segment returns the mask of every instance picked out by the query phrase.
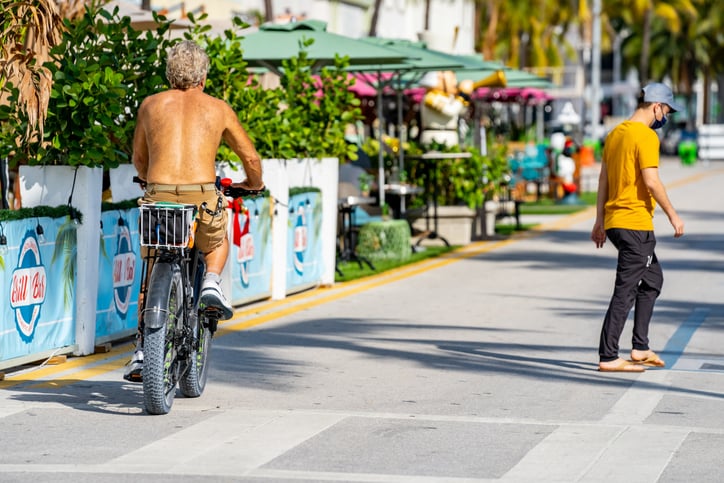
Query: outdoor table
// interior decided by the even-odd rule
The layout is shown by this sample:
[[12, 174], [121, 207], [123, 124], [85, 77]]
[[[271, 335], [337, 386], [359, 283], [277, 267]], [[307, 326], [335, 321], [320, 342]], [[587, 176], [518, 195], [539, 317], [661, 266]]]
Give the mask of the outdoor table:
[[[372, 270], [376, 270], [374, 266], [367, 258], [358, 256], [356, 252], [354, 231], [354, 226], [355, 210], [357, 206], [374, 203], [376, 199], [372, 197], [360, 196], [349, 196], [338, 199], [338, 208], [341, 220], [341, 232], [342, 246], [338, 252], [338, 259], [344, 261], [356, 261], [362, 269], [364, 261]], [[338, 274], [343, 275], [339, 267], [334, 267]]]
[[400, 198], [400, 206], [399, 213], [396, 214], [396, 218], [403, 218], [406, 211], [406, 197], [421, 193], [424, 191], [421, 187], [409, 184], [392, 183], [390, 184], [385, 184], [384, 189], [386, 194], [397, 196]]
[[[424, 174], [425, 184], [425, 191], [427, 195], [426, 224], [426, 234], [417, 241], [416, 245], [419, 245], [423, 239], [439, 239], [443, 241], [446, 246], [450, 246], [449, 242], [443, 237], [438, 234], [438, 217], [437, 186], [438, 169], [436, 161], [448, 159], [458, 159], [469, 158], [473, 155], [469, 152], [443, 152], [431, 151], [417, 157], [425, 162]], [[430, 196], [432, 196], [433, 208], [432, 222], [434, 223], [432, 231], [430, 228], [431, 217], [429, 208]]]

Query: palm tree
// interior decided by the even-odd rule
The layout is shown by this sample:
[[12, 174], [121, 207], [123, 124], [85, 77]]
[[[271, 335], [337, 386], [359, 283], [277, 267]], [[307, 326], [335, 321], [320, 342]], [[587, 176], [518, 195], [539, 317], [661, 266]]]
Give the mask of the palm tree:
[[19, 90], [19, 103], [18, 108], [25, 112], [29, 121], [25, 137], [29, 138], [37, 130], [42, 138], [44, 120], [46, 116], [52, 79], [49, 70], [42, 65], [47, 60], [50, 49], [61, 40], [62, 19], [56, 3], [52, 0], [21, 1], [11, 0], [0, 0], [0, 8], [4, 12], [0, 25], [0, 38], [2, 57], [0, 61], [0, 102], [6, 102], [8, 93], [6, 89], [8, 82]]
[[495, 47], [497, 43], [498, 36], [497, 36], [501, 5], [502, 2], [495, 0], [479, 0], [477, 5], [478, 13], [478, 25], [485, 25], [486, 26], [481, 38], [478, 50], [483, 53], [483, 58], [487, 60], [496, 60]]
[[565, 58], [574, 55], [572, 47], [565, 40], [566, 31], [577, 22], [576, 7], [573, 1], [563, 2], [548, 0], [477, 0], [477, 24], [484, 27], [476, 44], [486, 60], [502, 60], [508, 65], [516, 68], [562, 66]]
[[654, 29], [666, 29], [675, 34], [681, 32], [683, 19], [695, 17], [697, 12], [692, 0], [607, 0], [603, 5], [604, 22], [613, 23], [619, 22], [633, 32], [624, 48], [624, 60], [630, 66], [636, 65], [641, 83], [648, 81], [652, 75], [650, 63], [652, 56], [652, 37]]
[[372, 16], [370, 22], [370, 26], [368, 34], [371, 37], [375, 37], [377, 34], [377, 27], [382, 0], [375, 0], [373, 5]]
[[[652, 75], [657, 79], [669, 74], [678, 91], [685, 95], [689, 104], [693, 101], [694, 84], [697, 78], [702, 78], [704, 87], [704, 118], [707, 123], [709, 119], [709, 91], [714, 73], [724, 71], [724, 41], [721, 37], [724, 8], [721, 2], [708, 0], [696, 2], [697, 14], [682, 18], [682, 28], [677, 32], [671, 32], [664, 28], [655, 29], [652, 39]], [[693, 118], [688, 120], [688, 129], [693, 129]]]
[[53, 0], [0, 0], [0, 10], [4, 12], [0, 20], [0, 105], [6, 103], [9, 93], [7, 89], [8, 83], [18, 89], [20, 102], [17, 108], [24, 112], [29, 122], [23, 138], [28, 139], [37, 133], [41, 139], [43, 135], [43, 125], [46, 117], [52, 82], [50, 71], [42, 65], [48, 60], [50, 49], [59, 43], [64, 26], [63, 18], [73, 19], [83, 14], [86, 2], [82, 0], [70, 0], [60, 3]]
[[265, 11], [264, 17], [267, 22], [273, 21], [274, 17], [273, 12], [273, 4], [272, 0], [264, 0], [264, 13]]

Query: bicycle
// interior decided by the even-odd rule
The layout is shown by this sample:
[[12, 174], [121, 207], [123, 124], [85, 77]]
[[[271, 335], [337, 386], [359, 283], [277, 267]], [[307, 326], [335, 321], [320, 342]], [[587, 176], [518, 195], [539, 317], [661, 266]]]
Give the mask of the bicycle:
[[[208, 361], [213, 335], [217, 328], [220, 312], [212, 307], [200, 307], [199, 298], [206, 267], [204, 256], [193, 244], [199, 206], [191, 204], [158, 202], [140, 205], [140, 234], [141, 246], [147, 248], [142, 265], [142, 325], [144, 359], [142, 370], [142, 379], [145, 410], [151, 414], [166, 414], [170, 412], [174, 399], [177, 385], [182, 395], [193, 398], [201, 396], [206, 384], [208, 373]], [[260, 195], [265, 190], [250, 190], [231, 186], [231, 180], [226, 178], [219, 183], [225, 197], [240, 198]], [[220, 202], [216, 209], [225, 209]], [[134, 178], [142, 187], [144, 182]]]

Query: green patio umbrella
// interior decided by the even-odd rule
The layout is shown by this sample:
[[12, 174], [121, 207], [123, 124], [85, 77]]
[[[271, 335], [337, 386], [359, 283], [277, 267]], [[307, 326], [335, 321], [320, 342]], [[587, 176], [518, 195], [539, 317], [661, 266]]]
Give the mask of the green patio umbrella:
[[[281, 70], [283, 61], [298, 56], [302, 49], [306, 50], [309, 59], [315, 60], [314, 71], [324, 66], [333, 64], [336, 56], [347, 56], [351, 66], [362, 64], [401, 64], [405, 58], [401, 53], [376, 45], [326, 31], [327, 23], [314, 19], [284, 24], [266, 23], [260, 26], [258, 31], [245, 36], [242, 42], [243, 57], [250, 65], [266, 68], [278, 74]], [[312, 44], [304, 47], [304, 40], [312, 40]]]
[[[266, 68], [278, 74], [282, 73], [282, 63], [286, 60], [298, 56], [302, 49], [306, 51], [309, 59], [316, 61], [312, 70], [317, 71], [325, 66], [334, 64], [336, 56], [347, 56], [349, 63], [348, 71], [378, 71], [384, 67], [387, 71], [410, 67], [405, 62], [409, 60], [405, 53], [368, 42], [332, 33], [326, 31], [326, 22], [315, 20], [305, 20], [286, 24], [277, 24], [267, 23], [260, 26], [258, 31], [247, 35], [242, 42], [243, 57], [250, 65]], [[380, 203], [384, 203], [384, 166], [380, 158]], [[310, 45], [304, 46], [305, 40], [313, 40]]]

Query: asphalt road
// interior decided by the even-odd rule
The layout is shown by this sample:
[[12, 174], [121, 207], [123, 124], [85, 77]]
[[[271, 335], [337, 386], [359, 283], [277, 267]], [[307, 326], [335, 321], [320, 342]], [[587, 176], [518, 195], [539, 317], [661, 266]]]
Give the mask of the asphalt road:
[[[686, 222], [686, 236], [677, 240], [663, 213], [656, 217], [659, 256], [666, 276], [650, 332], [652, 347], [667, 361], [667, 367], [638, 374], [607, 374], [596, 371], [598, 335], [614, 282], [615, 249], [609, 244], [598, 251], [589, 240], [593, 211], [555, 219], [516, 239], [475, 243], [454, 254], [356, 282], [306, 292], [281, 301], [242, 307], [214, 338], [210, 379], [202, 398], [177, 398], [169, 416], [149, 416], [143, 412], [141, 386], [125, 382], [120, 375], [132, 349], [130, 342], [116, 344], [112, 352], [11, 372], [0, 385], [0, 482], [152, 482], [231, 481], [258, 482], [524, 482], [717, 482], [724, 481], [724, 314], [724, 163], [683, 167], [673, 158], [664, 161], [661, 172], [672, 200]], [[629, 355], [630, 323], [622, 340], [622, 355]]]

